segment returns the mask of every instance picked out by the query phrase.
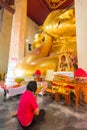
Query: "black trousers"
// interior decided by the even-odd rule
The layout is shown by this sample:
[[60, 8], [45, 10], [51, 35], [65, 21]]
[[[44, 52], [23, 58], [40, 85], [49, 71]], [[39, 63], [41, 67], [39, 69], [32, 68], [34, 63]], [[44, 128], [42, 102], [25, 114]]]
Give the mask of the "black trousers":
[[41, 109], [40, 110], [39, 115], [35, 116], [34, 116], [33, 120], [30, 125], [26, 127], [22, 126], [22, 124], [21, 124], [19, 120], [19, 122], [21, 126], [23, 129], [24, 130], [28, 130], [35, 124], [39, 123], [39, 122], [44, 120], [45, 112], [45, 110]]

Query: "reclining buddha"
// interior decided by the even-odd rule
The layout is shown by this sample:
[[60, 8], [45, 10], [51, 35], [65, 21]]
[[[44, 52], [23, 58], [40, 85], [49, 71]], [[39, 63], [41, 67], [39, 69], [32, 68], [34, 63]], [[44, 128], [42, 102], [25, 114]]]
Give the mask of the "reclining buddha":
[[[74, 69], [73, 67], [72, 58], [76, 57], [76, 31], [75, 16], [74, 9], [72, 8], [66, 11], [56, 10], [51, 12], [46, 19], [41, 27], [40, 26], [39, 32], [40, 33], [36, 34], [32, 43], [32, 49], [24, 58], [21, 62], [21, 63], [16, 66], [15, 72], [16, 76], [32, 76], [36, 70], [40, 70], [42, 75], [45, 75], [47, 71], [51, 69], [55, 71], [70, 71]], [[75, 64], [77, 64], [77, 59], [74, 60]]]

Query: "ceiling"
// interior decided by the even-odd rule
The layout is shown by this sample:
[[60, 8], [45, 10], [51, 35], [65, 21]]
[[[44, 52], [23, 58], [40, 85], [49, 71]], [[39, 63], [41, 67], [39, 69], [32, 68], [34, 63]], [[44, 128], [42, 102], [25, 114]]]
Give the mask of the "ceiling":
[[[74, 0], [27, 0], [27, 16], [31, 19], [38, 25], [42, 25], [45, 19], [49, 13], [53, 10], [60, 9], [64, 9], [69, 7], [73, 5], [74, 4]], [[0, 0], [0, 8], [4, 8], [3, 7], [5, 8], [12, 13], [16, 12], [14, 11], [16, 10], [14, 10], [9, 7], [6, 7], [14, 3], [15, 0]]]

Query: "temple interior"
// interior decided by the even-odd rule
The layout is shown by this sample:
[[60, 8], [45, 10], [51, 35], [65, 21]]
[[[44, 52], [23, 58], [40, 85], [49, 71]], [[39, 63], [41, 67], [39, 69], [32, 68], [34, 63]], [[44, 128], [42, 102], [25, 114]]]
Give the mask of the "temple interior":
[[87, 83], [87, 64], [86, 52], [87, 30], [86, 26], [87, 20], [86, 14], [87, 8], [87, 1], [75, 0], [37, 0], [1, 0], [0, 3], [0, 123], [0, 130], [10, 130], [8, 129], [17, 130], [23, 130], [16, 117], [12, 114], [17, 110], [21, 95], [26, 91], [26, 87], [29, 82], [33, 80], [37, 82], [37, 90], [35, 93], [38, 106], [46, 111], [45, 119], [38, 124], [34, 124], [29, 130], [53, 130], [87, 130]]

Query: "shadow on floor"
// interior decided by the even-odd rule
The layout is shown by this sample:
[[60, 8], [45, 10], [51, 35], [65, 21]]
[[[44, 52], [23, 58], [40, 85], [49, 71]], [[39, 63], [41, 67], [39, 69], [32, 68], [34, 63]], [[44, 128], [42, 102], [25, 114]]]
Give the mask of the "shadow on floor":
[[[40, 107], [40, 108], [44, 108], [46, 112], [45, 120], [39, 123], [40, 124], [35, 124], [34, 126], [29, 129], [32, 130], [87, 130], [87, 104], [83, 103], [84, 102], [80, 103], [78, 110], [77, 108], [76, 110], [75, 103], [76, 102], [72, 102], [70, 106], [66, 106], [63, 99], [59, 102], [55, 102], [53, 97], [47, 94], [47, 95], [42, 96], [38, 96], [37, 100]], [[13, 97], [10, 99], [4, 100], [4, 97], [2, 92], [0, 92], [0, 130], [22, 130], [22, 129], [18, 122], [16, 117], [11, 117], [11, 113], [17, 109], [17, 106], [19, 101], [20, 95], [18, 96]]]

